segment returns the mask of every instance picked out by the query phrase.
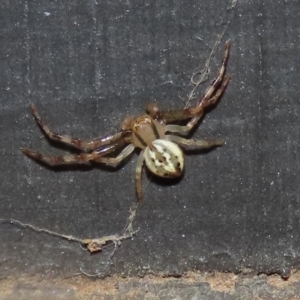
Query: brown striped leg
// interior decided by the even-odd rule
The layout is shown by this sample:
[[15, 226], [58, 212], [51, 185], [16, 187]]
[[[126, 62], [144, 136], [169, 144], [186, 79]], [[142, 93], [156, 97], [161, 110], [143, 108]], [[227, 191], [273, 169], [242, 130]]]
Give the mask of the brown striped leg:
[[66, 135], [62, 135], [54, 132], [45, 124], [43, 120], [40, 116], [34, 104], [30, 106], [32, 113], [40, 127], [51, 140], [58, 141], [74, 147], [83, 151], [87, 152], [108, 144], [114, 143], [121, 139], [126, 135], [127, 131], [121, 131], [113, 135], [107, 135], [101, 138], [96, 138], [89, 141], [85, 141]]
[[93, 159], [92, 154], [83, 153], [81, 154], [76, 155], [70, 154], [62, 156], [47, 156], [39, 152], [28, 149], [21, 149], [24, 154], [33, 159], [39, 161], [46, 163], [47, 165], [54, 166], [58, 165], [79, 164], [89, 164], [92, 159]]
[[198, 121], [204, 113], [204, 108], [214, 104], [225, 90], [230, 80], [230, 76], [224, 77], [226, 72], [226, 67], [228, 62], [230, 46], [230, 42], [228, 40], [225, 45], [225, 50], [223, 60], [217, 78], [213, 82], [204, 95], [196, 107], [178, 110], [163, 111], [159, 111], [158, 105], [154, 103], [148, 104], [146, 109], [153, 118], [156, 119], [165, 121], [167, 123], [171, 123], [177, 121], [193, 118], [187, 125], [186, 131], [189, 131]]
[[124, 148], [123, 151], [116, 157], [110, 157], [108, 158], [103, 156], [115, 151], [115, 148], [108, 146], [106, 148], [102, 148], [94, 151], [90, 153], [72, 154], [61, 156], [48, 156], [43, 154], [39, 152], [28, 149], [22, 149], [22, 152], [26, 155], [31, 158], [45, 163], [51, 166], [61, 165], [78, 164], [89, 164], [91, 160], [96, 162], [101, 163], [115, 167], [124, 159], [132, 153], [135, 147], [131, 144]]
[[170, 124], [165, 126], [166, 131], [171, 132], [172, 132], [184, 135], [188, 134], [191, 129], [195, 126], [203, 115], [205, 110], [205, 107], [207, 107], [216, 103], [225, 90], [229, 82], [231, 77], [230, 76], [226, 76], [222, 84], [218, 90], [216, 92], [213, 97], [202, 102], [201, 102], [199, 106], [194, 109], [193, 115], [196, 115], [186, 124], [188, 125], [183, 126]]

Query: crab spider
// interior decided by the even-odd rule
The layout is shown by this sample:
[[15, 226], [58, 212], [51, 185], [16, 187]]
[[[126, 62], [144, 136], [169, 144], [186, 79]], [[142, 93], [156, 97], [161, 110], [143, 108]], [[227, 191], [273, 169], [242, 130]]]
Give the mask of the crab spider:
[[[136, 192], [138, 200], [142, 201], [143, 196], [142, 183], [142, 170], [144, 162], [150, 171], [157, 176], [170, 178], [182, 176], [184, 168], [184, 155], [182, 149], [206, 149], [217, 146], [221, 146], [223, 142], [219, 140], [198, 140], [184, 138], [195, 126], [203, 115], [206, 107], [214, 105], [224, 92], [230, 80], [230, 76], [226, 74], [226, 66], [228, 61], [230, 44], [228, 40], [225, 45], [225, 51], [223, 61], [217, 77], [205, 93], [196, 106], [178, 110], [160, 111], [157, 104], [152, 103], [148, 104], [146, 108], [147, 114], [137, 117], [126, 117], [122, 123], [119, 131], [115, 134], [93, 139], [86, 141], [55, 133], [46, 125], [40, 116], [35, 106], [31, 104], [31, 111], [37, 122], [49, 139], [67, 144], [80, 150], [83, 153], [77, 154], [72, 154], [61, 156], [48, 156], [36, 151], [26, 149], [21, 149], [24, 154], [36, 160], [41, 161], [51, 166], [71, 164], [88, 164], [92, 161], [115, 167], [133, 152], [136, 147], [141, 150], [137, 161], [135, 178], [136, 186]], [[185, 126], [171, 124], [185, 120], [189, 120]], [[120, 153], [115, 157], [110, 156], [117, 151]]]

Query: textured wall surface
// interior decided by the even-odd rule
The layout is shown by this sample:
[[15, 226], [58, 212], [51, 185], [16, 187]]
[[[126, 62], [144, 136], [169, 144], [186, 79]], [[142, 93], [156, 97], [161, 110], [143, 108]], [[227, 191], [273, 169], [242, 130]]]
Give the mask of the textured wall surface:
[[27, 147], [55, 155], [65, 153], [71, 149], [47, 142], [30, 113], [29, 104], [34, 103], [49, 126], [56, 131], [85, 139], [115, 132], [125, 115], [141, 115], [148, 101], [157, 101], [163, 109], [182, 108], [193, 87], [190, 80], [193, 73], [202, 68], [220, 34], [226, 32], [211, 61], [210, 79], [196, 90], [199, 98], [218, 72], [226, 39], [230, 39], [232, 44], [228, 70], [233, 79], [219, 104], [208, 113], [194, 134], [195, 138], [218, 138], [226, 141], [226, 145], [206, 153], [187, 155], [185, 175], [181, 180], [167, 182], [152, 178], [146, 189], [145, 204], [139, 208], [133, 226], [140, 231], [133, 239], [125, 240], [110, 259], [114, 246], [108, 246], [103, 252], [91, 256], [77, 244], [55, 237], [14, 226], [5, 222], [0, 225], [1, 244], [0, 259], [1, 278], [22, 273], [33, 274], [39, 273], [70, 276], [83, 270], [90, 273], [132, 275], [142, 275], [147, 273], [178, 276], [190, 270], [239, 271], [249, 267], [256, 273], [278, 272], [285, 276], [289, 276], [289, 267], [299, 267], [300, 184], [298, 179], [299, 161], [299, 124], [300, 32], [299, 21], [300, 7], [297, 1], [239, 1], [235, 8], [230, 8], [231, 2], [222, 0], [202, 1], [101, 1], [16, 1], [2, 0], [0, 6], [1, 61], [0, 93], [0, 219], [13, 219], [58, 232], [83, 238], [122, 233], [131, 207], [135, 203], [134, 178], [136, 154], [115, 171], [99, 165], [88, 168], [48, 168], [29, 159], [19, 151], [19, 147]]

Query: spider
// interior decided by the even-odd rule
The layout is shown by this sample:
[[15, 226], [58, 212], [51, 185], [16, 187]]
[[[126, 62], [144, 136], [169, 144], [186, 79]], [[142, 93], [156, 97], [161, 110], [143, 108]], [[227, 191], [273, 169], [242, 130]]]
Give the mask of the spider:
[[[195, 107], [186, 108], [178, 110], [160, 111], [157, 104], [153, 103], [149, 103], [146, 107], [147, 114], [137, 117], [127, 116], [122, 123], [118, 132], [112, 135], [108, 135], [86, 141], [53, 132], [44, 122], [41, 118], [35, 106], [31, 104], [31, 111], [38, 124], [50, 140], [57, 141], [79, 149], [83, 153], [77, 154], [70, 154], [62, 156], [48, 156], [36, 151], [26, 149], [21, 149], [24, 154], [33, 159], [42, 162], [51, 166], [73, 164], [88, 164], [92, 161], [115, 167], [132, 153], [135, 148], [140, 148], [140, 153], [137, 162], [135, 176], [136, 193], [138, 201], [141, 202], [143, 197], [142, 182], [142, 171], [144, 162], [150, 171], [154, 174], [160, 177], [174, 178], [182, 175], [184, 168], [184, 156], [182, 148], [186, 150], [206, 149], [223, 145], [223, 142], [219, 140], [202, 140], [188, 139], [184, 137], [189, 134], [203, 115], [206, 107], [214, 105], [224, 92], [231, 78], [229, 75], [225, 75], [229, 54], [230, 44], [228, 40], [225, 45], [225, 51], [222, 64], [219, 70], [217, 78], [213, 82]], [[189, 120], [185, 126], [174, 124], [175, 122]], [[120, 153], [115, 157], [111, 156], [117, 151]]]

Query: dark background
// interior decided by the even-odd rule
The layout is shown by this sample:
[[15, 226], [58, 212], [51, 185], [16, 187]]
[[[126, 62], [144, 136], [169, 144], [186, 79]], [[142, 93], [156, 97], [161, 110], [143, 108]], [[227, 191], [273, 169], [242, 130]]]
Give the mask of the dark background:
[[[180, 275], [189, 270], [243, 271], [246, 267], [257, 273], [278, 272], [285, 276], [289, 276], [289, 267], [299, 267], [300, 188], [298, 178], [299, 129], [300, 27], [299, 21], [300, 7], [298, 1], [239, 1], [235, 9], [230, 9], [231, 3], [223, 0], [201, 1], [47, 1], [16, 1], [3, 0], [0, 5], [1, 59], [0, 86], [0, 154], [0, 217], [4, 219], [12, 218], [44, 228], [82, 238], [103, 236], [122, 232], [131, 206], [135, 203], [134, 178], [136, 154], [116, 172], [103, 167], [55, 170], [42, 166], [22, 155], [19, 147], [27, 147], [51, 154], [65, 153], [63, 148], [54, 147], [44, 138], [29, 111], [29, 103], [35, 103], [40, 113], [55, 131], [86, 139], [115, 132], [125, 115], [141, 115], [148, 101], [157, 101], [163, 109], [182, 108], [192, 88], [190, 79], [194, 71], [202, 68], [220, 34], [227, 28], [220, 45], [212, 59], [210, 81], [216, 76], [221, 61], [225, 40], [230, 39], [232, 43], [228, 71], [233, 78], [222, 100], [216, 108], [208, 113], [193, 137], [223, 139], [227, 145], [207, 153], [187, 156], [184, 179], [166, 184], [159, 180], [151, 181], [146, 190], [145, 204], [138, 212], [133, 228], [141, 228], [134, 240], [124, 241], [110, 261], [111, 245], [102, 252], [92, 256], [74, 243], [19, 228], [6, 223], [0, 225], [1, 242], [0, 271], [2, 277], [22, 273], [34, 274], [38, 273], [71, 275], [79, 272], [80, 268], [87, 272], [104, 274], [141, 275], [148, 273], [167, 275]], [[201, 96], [209, 82], [197, 89], [197, 94]]]

